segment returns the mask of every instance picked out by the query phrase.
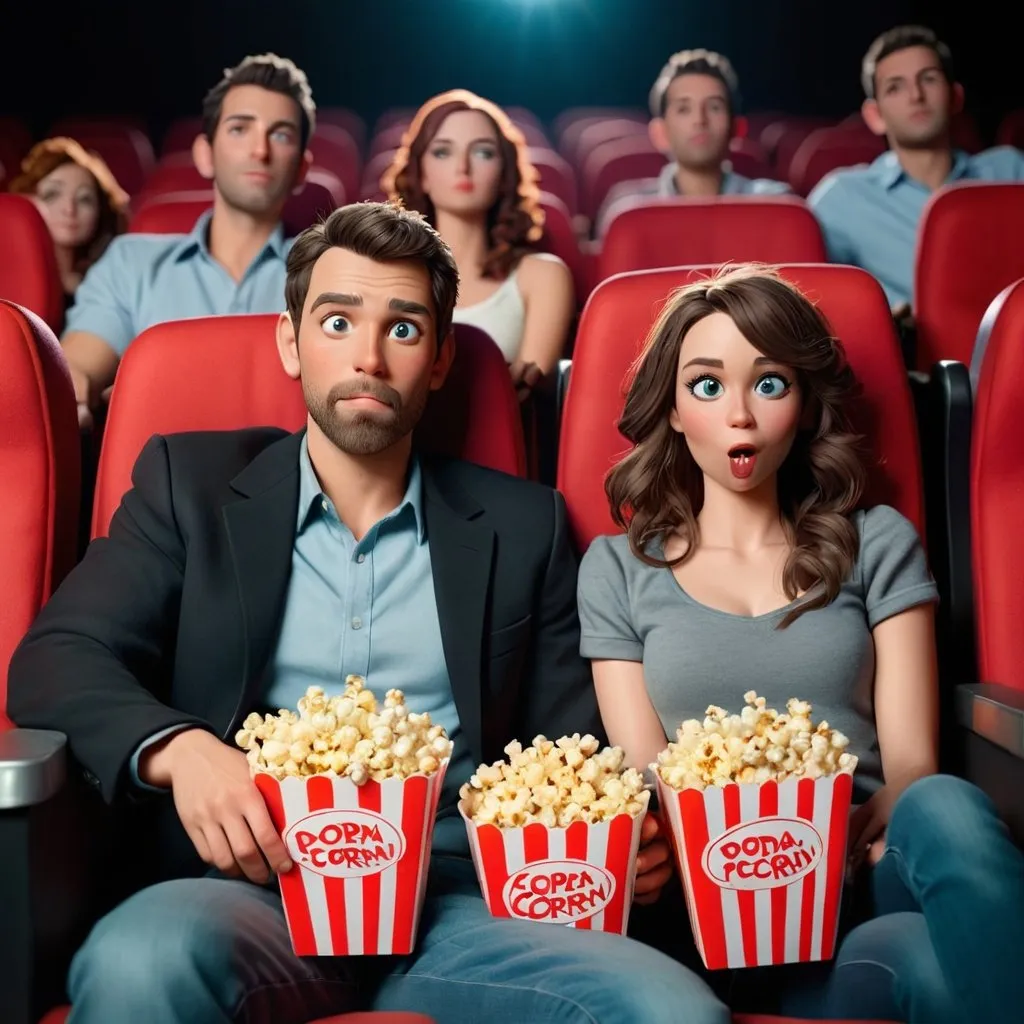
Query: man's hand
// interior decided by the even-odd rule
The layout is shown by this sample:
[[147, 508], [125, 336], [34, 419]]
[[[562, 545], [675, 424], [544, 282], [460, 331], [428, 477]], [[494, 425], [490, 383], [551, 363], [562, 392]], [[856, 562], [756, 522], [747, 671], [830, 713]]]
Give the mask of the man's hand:
[[139, 776], [150, 785], [171, 787], [178, 815], [201, 859], [231, 877], [244, 876], [259, 885], [268, 881], [271, 871], [281, 874], [291, 870], [292, 864], [283, 842], [272, 822], [263, 799], [252, 780], [246, 756], [203, 729], [192, 729], [176, 734], [144, 755], [139, 764]]
[[90, 377], [69, 362], [68, 367], [72, 380], [78, 411], [78, 420], [81, 431], [90, 430], [94, 425], [90, 399], [91, 389]]
[[651, 904], [657, 901], [663, 888], [672, 877], [673, 867], [670, 847], [662, 832], [660, 821], [653, 813], [647, 813], [641, 827], [640, 851], [637, 860], [637, 872], [634, 893], [634, 901], [639, 904]]

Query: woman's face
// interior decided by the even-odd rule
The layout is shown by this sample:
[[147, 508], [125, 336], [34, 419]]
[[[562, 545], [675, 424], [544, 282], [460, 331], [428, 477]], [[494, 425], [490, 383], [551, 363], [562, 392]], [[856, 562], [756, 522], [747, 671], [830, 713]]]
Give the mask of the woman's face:
[[100, 215], [100, 198], [97, 183], [89, 171], [72, 162], [68, 162], [56, 168], [38, 182], [33, 199], [44, 219], [56, 245], [73, 249], [89, 243], [95, 235]]
[[435, 209], [455, 213], [485, 213], [498, 200], [503, 164], [498, 133], [490, 118], [479, 110], [454, 111], [444, 119], [421, 159], [420, 182], [423, 192], [430, 197]]
[[750, 492], [775, 475], [788, 455], [801, 423], [802, 397], [794, 370], [765, 356], [746, 339], [729, 315], [715, 312], [691, 326], [680, 347], [677, 369], [675, 403], [669, 417], [672, 428], [683, 435], [691, 454], [703, 473], [722, 487], [735, 492]]

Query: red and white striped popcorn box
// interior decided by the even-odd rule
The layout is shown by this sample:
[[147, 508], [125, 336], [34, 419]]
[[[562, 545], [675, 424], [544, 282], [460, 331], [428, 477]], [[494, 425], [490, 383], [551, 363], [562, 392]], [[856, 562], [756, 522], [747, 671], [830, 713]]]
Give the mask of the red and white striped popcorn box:
[[625, 934], [632, 901], [643, 814], [635, 817], [624, 813], [599, 823], [575, 822], [566, 827], [548, 827], [536, 821], [521, 827], [499, 827], [493, 824], [477, 824], [468, 817], [461, 801], [459, 808], [468, 830], [471, 852], [484, 898], [491, 915], [600, 931]]
[[750, 784], [733, 783], [721, 788], [674, 790], [657, 777], [660, 806], [669, 826], [697, 947], [707, 969], [739, 968], [832, 959], [834, 952], [847, 856], [847, 833], [852, 791], [852, 774], [839, 773], [821, 778]]
[[293, 870], [278, 877], [293, 950], [299, 956], [336, 956], [406, 954], [413, 951], [426, 884], [435, 816], [448, 761], [444, 761], [437, 772], [356, 785], [350, 779], [326, 774], [279, 779], [259, 771], [254, 778], [293, 861]]

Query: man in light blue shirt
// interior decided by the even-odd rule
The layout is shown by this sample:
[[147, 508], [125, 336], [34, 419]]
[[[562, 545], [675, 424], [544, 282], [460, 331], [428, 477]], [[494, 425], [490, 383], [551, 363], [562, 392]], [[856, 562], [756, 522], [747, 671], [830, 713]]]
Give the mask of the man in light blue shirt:
[[290, 61], [271, 54], [247, 57], [212, 89], [204, 101], [202, 134], [193, 143], [193, 158], [200, 173], [214, 183], [213, 212], [202, 217], [189, 235], [129, 235], [118, 237], [85, 276], [67, 318], [62, 344], [73, 377], [81, 425], [87, 426], [113, 379], [119, 362], [129, 344], [146, 328], [163, 321], [222, 314], [280, 312], [288, 248], [279, 219], [288, 197], [304, 177], [312, 158], [305, 147], [315, 124], [315, 108], [305, 74]]
[[745, 130], [744, 120], [738, 113], [740, 101], [738, 79], [728, 59], [712, 51], [696, 49], [678, 52], [668, 59], [651, 90], [649, 101], [651, 116], [649, 134], [654, 147], [672, 158], [657, 178], [622, 182], [610, 191], [597, 218], [597, 237], [601, 236], [613, 216], [630, 200], [643, 195], [660, 197], [734, 195], [777, 195], [791, 192], [787, 183], [770, 179], [751, 179], [733, 172], [728, 162], [729, 145], [732, 138]]
[[917, 26], [901, 26], [882, 34], [870, 48], [863, 62], [862, 81], [866, 95], [861, 114], [871, 131], [887, 138], [891, 150], [870, 164], [837, 170], [822, 180], [807, 199], [822, 228], [831, 261], [856, 265], [872, 273], [880, 281], [896, 314], [906, 314], [911, 303], [918, 227], [923, 210], [933, 191], [948, 183], [971, 180], [1010, 181], [1024, 180], [1024, 153], [1011, 147], [998, 147], [973, 155], [951, 148], [951, 119], [963, 106], [963, 87], [954, 80], [949, 49], [931, 30]]

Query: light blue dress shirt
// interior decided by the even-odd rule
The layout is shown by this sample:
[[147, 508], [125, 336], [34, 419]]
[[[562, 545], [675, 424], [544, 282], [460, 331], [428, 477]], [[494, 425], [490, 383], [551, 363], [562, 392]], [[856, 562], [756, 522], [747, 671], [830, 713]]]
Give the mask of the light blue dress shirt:
[[283, 312], [286, 259], [293, 240], [285, 240], [283, 226], [279, 224], [238, 282], [210, 254], [207, 239], [212, 210], [198, 218], [194, 229], [187, 235], [124, 234], [114, 239], [102, 257], [88, 270], [76, 293], [75, 301], [68, 311], [65, 332], [86, 331], [102, 338], [121, 356], [139, 333], [155, 324], [172, 320], [216, 315]]
[[[443, 726], [454, 745], [444, 785], [441, 806], [455, 805], [458, 789], [476, 768], [463, 740], [443, 650], [423, 508], [422, 471], [414, 456], [405, 495], [396, 508], [372, 526], [359, 542], [341, 521], [315, 475], [304, 437], [299, 456], [299, 500], [291, 571], [277, 647], [265, 679], [266, 707], [295, 709], [309, 686], [321, 686], [329, 696], [342, 691], [347, 674], [362, 675], [380, 702], [391, 688], [403, 690], [410, 711], [429, 713], [433, 721]], [[438, 822], [432, 845], [436, 851], [468, 855], [468, 843], [462, 818], [456, 814]], [[145, 748], [181, 729], [174, 726], [149, 738], [132, 758], [131, 773], [136, 784], [148, 790], [138, 777], [138, 760]]]
[[[836, 170], [825, 177], [811, 192], [807, 201], [820, 223], [831, 262], [856, 265], [871, 273], [882, 285], [892, 307], [912, 302], [914, 266], [918, 229], [923, 210], [933, 191], [904, 172], [895, 153], [890, 151], [880, 156], [870, 164]], [[956, 150], [947, 183], [972, 180], [1001, 181], [1024, 181], [1024, 152], [1004, 145], [972, 155]]]

